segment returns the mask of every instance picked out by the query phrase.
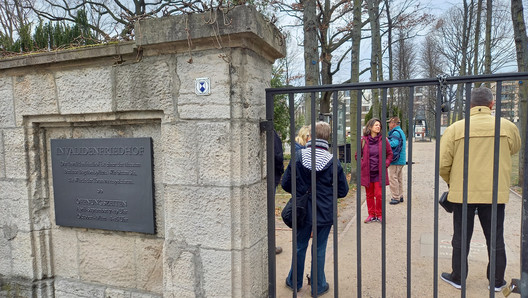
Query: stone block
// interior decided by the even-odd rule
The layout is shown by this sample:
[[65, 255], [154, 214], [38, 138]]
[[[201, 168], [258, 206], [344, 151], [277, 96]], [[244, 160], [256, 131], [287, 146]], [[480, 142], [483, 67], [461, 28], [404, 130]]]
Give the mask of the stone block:
[[122, 289], [107, 288], [105, 291], [105, 298], [129, 298], [131, 297], [131, 293], [129, 291], [121, 290]]
[[231, 221], [233, 237], [232, 238], [232, 247], [237, 250], [245, 249], [253, 246], [264, 239], [267, 239], [267, 215], [266, 184], [263, 182], [257, 184], [244, 187], [233, 187], [231, 196], [232, 200], [232, 217]]
[[115, 66], [115, 82], [116, 86], [115, 97], [116, 107], [117, 111], [138, 110], [162, 110], [173, 113], [173, 92], [174, 86], [173, 75], [170, 69], [175, 67], [170, 65], [171, 61], [167, 59], [145, 57], [140, 63], [124, 64]]
[[204, 248], [200, 248], [200, 257], [203, 269], [203, 290], [205, 294], [205, 297], [237, 297], [233, 295], [233, 277], [235, 274], [233, 266], [236, 265], [233, 261], [233, 256], [234, 252], [230, 251], [211, 250]]
[[265, 152], [260, 139], [260, 129], [258, 123], [236, 122], [231, 123], [232, 136], [230, 142], [231, 157], [230, 168], [232, 183], [236, 185], [243, 185], [252, 184], [262, 180], [261, 169], [262, 157]]
[[25, 181], [17, 180], [0, 180], [0, 222], [0, 226], [9, 226], [13, 230], [19, 230], [27, 232], [31, 229], [29, 212], [27, 184]]
[[78, 234], [78, 241], [83, 244], [79, 246], [79, 266], [80, 276], [82, 280], [94, 282], [120, 287], [130, 287], [132, 288], [136, 286], [136, 274], [134, 244], [134, 237], [125, 237], [121, 235], [103, 234], [97, 231], [92, 231]]
[[231, 229], [231, 222], [232, 204], [231, 191], [229, 187], [204, 187], [182, 186], [166, 186], [165, 193], [166, 202], [165, 209], [165, 218], [171, 218], [171, 222], [166, 222], [166, 239], [177, 239], [191, 246], [196, 245], [201, 245], [204, 247], [220, 249], [231, 249], [232, 238]]
[[14, 88], [16, 123], [18, 127], [22, 125], [23, 116], [31, 115], [54, 114], [58, 114], [58, 104], [56, 96], [56, 91], [54, 78], [52, 73], [45, 73], [41, 74], [32, 74], [16, 77], [14, 81]]
[[5, 156], [3, 131], [4, 130], [0, 129], [0, 178], [5, 178], [6, 173], [5, 162]]
[[80, 280], [60, 278], [56, 277], [55, 286], [55, 297], [68, 298], [105, 298], [105, 290], [106, 286], [100, 286], [80, 281]]
[[14, 103], [12, 77], [0, 77], [0, 128], [7, 128], [15, 126], [15, 122]]
[[91, 113], [112, 112], [112, 88], [111, 67], [93, 67], [91, 68], [82, 68], [62, 71], [58, 71], [55, 76], [58, 96], [59, 100], [59, 110], [61, 114], [78, 114]]
[[195, 166], [198, 159], [199, 151], [196, 147], [201, 136], [193, 135], [192, 132], [197, 132], [192, 123], [187, 123], [183, 122], [175, 125], [171, 124], [166, 124], [162, 125], [161, 139], [165, 141], [162, 143], [163, 161], [163, 169], [165, 170], [162, 177], [163, 183], [172, 184], [189, 184], [193, 185], [197, 183], [198, 179], [198, 168]]
[[180, 104], [178, 106], [178, 114], [181, 119], [194, 119], [198, 120], [203, 119], [229, 119], [231, 115], [231, 110], [230, 106], [226, 105], [219, 105], [209, 104], [205, 105], [193, 104], [188, 104], [184, 105]]
[[[154, 298], [171, 297], [170, 294], [170, 293], [163, 295], [159, 295], [148, 293], [137, 292], [134, 292], [130, 293], [130, 298]], [[176, 295], [179, 297], [183, 297], [185, 296], [180, 296], [180, 294], [178, 293], [174, 293], [174, 295]]]
[[31, 241], [31, 233], [18, 231], [17, 236], [10, 241], [11, 245], [12, 259], [12, 272], [14, 276], [19, 276], [30, 279], [33, 279], [35, 267], [34, 266], [34, 258], [36, 257], [33, 253]]
[[77, 238], [77, 231], [68, 227], [57, 227], [52, 230], [52, 254], [53, 266], [55, 275], [66, 278], [78, 279], [80, 275], [79, 260], [79, 244]]
[[197, 276], [201, 269], [201, 265], [197, 261], [199, 256], [196, 249], [193, 250], [184, 243], [172, 241], [167, 241], [165, 245], [164, 268], [164, 281], [165, 286], [164, 293], [169, 293], [169, 297], [204, 297], [199, 295], [196, 290], [201, 291], [202, 281], [199, 276]]
[[137, 272], [137, 288], [145, 291], [163, 294], [163, 246], [164, 242], [163, 239], [155, 239], [139, 238], [136, 239], [137, 265], [136, 264]]
[[7, 178], [23, 179], [27, 178], [27, 172], [26, 150], [24, 134], [24, 131], [21, 127], [16, 129], [5, 129], [3, 132], [4, 139], [3, 140], [4, 144], [5, 168]]
[[11, 230], [7, 229], [1, 225], [0, 226], [0, 272], [5, 276], [10, 276], [12, 273], [12, 263], [11, 265], [12, 255], [10, 241], [12, 234]]

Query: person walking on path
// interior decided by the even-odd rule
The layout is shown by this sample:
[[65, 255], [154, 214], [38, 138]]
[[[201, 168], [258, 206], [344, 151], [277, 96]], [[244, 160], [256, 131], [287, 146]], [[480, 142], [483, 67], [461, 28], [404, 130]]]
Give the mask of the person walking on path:
[[[366, 191], [366, 199], [368, 212], [368, 216], [364, 222], [369, 223], [375, 221], [382, 222], [382, 190], [381, 186], [382, 180], [382, 170], [387, 174], [384, 176], [388, 178], [387, 170], [392, 160], [393, 155], [390, 144], [387, 138], [383, 138], [381, 134], [382, 125], [380, 120], [376, 118], [372, 118], [367, 123], [361, 141], [362, 152], [361, 161], [361, 185], [365, 187]], [[386, 162], [384, 166], [382, 163], [382, 142], [384, 139], [386, 143]], [[385, 185], [389, 185], [389, 179], [386, 180]]]
[[[458, 121], [447, 128], [441, 138], [440, 149], [440, 175], [449, 187], [448, 201], [453, 203], [453, 225], [454, 230], [452, 238], [452, 273], [441, 273], [441, 279], [456, 288], [461, 289], [461, 280], [468, 276], [461, 277], [461, 263], [465, 261], [467, 269], [467, 257], [473, 232], [475, 211], [477, 211], [479, 219], [486, 241], [489, 258], [491, 247], [492, 201], [493, 181], [495, 116], [490, 115], [494, 103], [492, 91], [484, 86], [472, 89], [470, 102], [471, 106], [470, 114], [469, 153], [467, 157], [468, 168], [467, 201], [467, 231], [462, 231], [463, 182], [464, 156], [464, 140], [465, 120]], [[497, 210], [495, 280], [490, 282], [496, 292], [502, 290], [506, 285], [504, 278], [506, 263], [506, 257], [504, 239], [504, 230], [505, 206], [509, 198], [510, 176], [512, 168], [512, 160], [511, 156], [519, 151], [521, 145], [521, 141], [518, 129], [513, 123], [505, 119], [501, 119], [500, 126], [500, 140], [498, 178], [498, 193]], [[462, 233], [466, 233], [466, 252], [461, 252]], [[489, 281], [490, 264], [488, 261], [487, 276]]]
[[[327, 241], [333, 222], [333, 183], [337, 183], [337, 197], [341, 198], [347, 195], [349, 188], [343, 169], [338, 159], [334, 161], [333, 156], [329, 151], [328, 141], [330, 137], [331, 127], [327, 122], [317, 122], [315, 129], [316, 133], [315, 148], [316, 192], [316, 207], [317, 245], [316, 249], [317, 257], [317, 295], [323, 294], [329, 290], [329, 285], [326, 281], [324, 270]], [[296, 167], [296, 195], [301, 196], [311, 190], [312, 154], [311, 144], [313, 140], [309, 139], [305, 149], [299, 151], [294, 161], [290, 161], [284, 174], [281, 185], [286, 192], [291, 193], [292, 186], [291, 166]], [[292, 290], [295, 284], [298, 290], [302, 287], [306, 252], [312, 230], [312, 213], [312, 199], [310, 195], [307, 205], [307, 212], [305, 222], [298, 227], [297, 234], [297, 282], [293, 282], [293, 260], [286, 280], [286, 286]], [[333, 181], [333, 162], [337, 162], [337, 181]], [[313, 279], [311, 285], [315, 285]]]
[[388, 174], [390, 185], [390, 189], [392, 197], [390, 203], [393, 205], [404, 201], [403, 192], [403, 168], [406, 163], [406, 137], [400, 126], [400, 119], [397, 117], [393, 117], [388, 120], [389, 132], [389, 142], [393, 154], [393, 158], [388, 169]]

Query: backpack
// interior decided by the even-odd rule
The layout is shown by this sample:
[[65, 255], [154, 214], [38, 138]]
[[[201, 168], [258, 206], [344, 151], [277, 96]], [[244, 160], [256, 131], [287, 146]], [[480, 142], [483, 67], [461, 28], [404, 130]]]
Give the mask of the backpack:
[[393, 156], [392, 162], [394, 162], [398, 161], [399, 158], [402, 150], [403, 144], [403, 140], [399, 132], [400, 131], [394, 130], [392, 134], [389, 136], [390, 138], [394, 137], [395, 138], [399, 141], [397, 147], [393, 149], [392, 148]]

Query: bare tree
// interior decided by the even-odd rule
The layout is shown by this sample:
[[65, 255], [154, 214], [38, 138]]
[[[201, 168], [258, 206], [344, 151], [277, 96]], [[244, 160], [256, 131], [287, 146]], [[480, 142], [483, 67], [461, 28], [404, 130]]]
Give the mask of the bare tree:
[[9, 45], [14, 43], [17, 37], [21, 36], [23, 31], [26, 30], [29, 25], [29, 18], [30, 10], [24, 7], [23, 3], [19, 0], [0, 0], [0, 49], [4, 48]]

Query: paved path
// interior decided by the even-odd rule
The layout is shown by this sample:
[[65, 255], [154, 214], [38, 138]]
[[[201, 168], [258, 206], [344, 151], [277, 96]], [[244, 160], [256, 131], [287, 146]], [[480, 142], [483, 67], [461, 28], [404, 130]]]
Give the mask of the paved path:
[[[434, 142], [413, 142], [413, 172], [412, 197], [397, 205], [386, 204], [386, 297], [407, 297], [407, 204], [411, 204], [411, 297], [433, 297], [434, 281], [433, 273], [434, 267], [433, 249], [434, 221], [434, 152], [435, 146]], [[348, 207], [354, 214], [345, 221], [340, 220], [338, 243], [338, 271], [339, 297], [357, 297], [357, 246], [356, 203], [354, 195]], [[378, 223], [364, 224], [360, 225], [361, 235], [362, 297], [382, 297], [382, 254], [381, 243], [382, 225]], [[511, 192], [510, 201], [506, 208], [505, 235], [508, 263], [506, 271], [506, 281], [520, 277], [520, 229], [522, 201], [520, 197]], [[469, 274], [467, 282], [467, 297], [490, 297], [487, 289], [486, 268], [488, 261], [484, 236], [477, 219], [473, 236], [469, 258]], [[277, 297], [291, 297], [292, 293], [285, 285], [285, 279], [290, 268], [291, 256], [291, 231], [277, 218], [276, 244], [283, 247], [284, 253], [277, 255]], [[439, 244], [438, 277], [443, 271], [450, 272], [451, 254], [452, 216], [439, 208]], [[333, 297], [335, 283], [334, 279], [333, 244], [334, 240], [331, 233], [328, 246], [325, 270], [331, 291], [322, 297]], [[438, 284], [438, 297], [456, 297], [462, 293], [439, 279]], [[361, 216], [363, 220], [367, 213], [363, 187], [362, 192]], [[309, 297], [309, 287], [304, 284], [297, 297]], [[446, 191], [447, 185], [440, 179], [440, 192]], [[309, 271], [310, 257], [307, 253], [305, 273]], [[407, 166], [403, 175], [407, 181]], [[501, 293], [497, 293], [496, 297], [503, 297]]]

